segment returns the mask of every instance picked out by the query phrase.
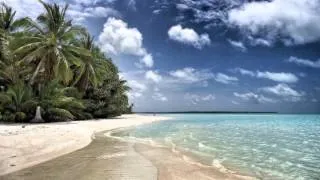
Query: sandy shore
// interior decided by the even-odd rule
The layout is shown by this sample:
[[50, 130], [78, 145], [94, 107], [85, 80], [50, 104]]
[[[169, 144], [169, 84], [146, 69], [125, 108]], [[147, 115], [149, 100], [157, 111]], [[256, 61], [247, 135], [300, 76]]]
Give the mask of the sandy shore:
[[28, 168], [4, 176], [0, 176], [0, 180], [57, 180], [68, 179], [87, 180], [89, 179], [102, 180], [106, 179], [111, 180], [195, 180], [248, 180], [253, 178], [231, 173], [222, 172], [218, 169], [186, 161], [178, 154], [174, 153], [169, 149], [164, 147], [152, 146], [147, 144], [143, 144], [132, 141], [125, 141], [115, 137], [105, 136], [104, 132], [96, 133], [95, 139], [86, 147], [76, 151]]
[[144, 124], [162, 120], [166, 120], [171, 118], [158, 116], [127, 115], [115, 119], [48, 124], [28, 125], [23, 128], [22, 125], [0, 125], [0, 180], [40, 180], [44, 179], [49, 180], [70, 179], [85, 180], [89, 179], [128, 180], [209, 180], [250, 180], [255, 178], [228, 171], [210, 166], [206, 166], [189, 159], [185, 154], [178, 153], [167, 147], [138, 142], [138, 141], [129, 141], [110, 135], [113, 133], [126, 132], [122, 128]]
[[82, 148], [88, 145], [92, 140], [94, 133], [102, 131], [125, 127], [140, 125], [146, 123], [150, 123], [156, 121], [170, 119], [166, 117], [135, 115], [124, 115], [118, 118], [104, 120], [84, 121], [66, 122], [62, 123], [42, 124], [28, 125], [30, 124], [8, 125], [0, 125], [0, 175], [6, 174], [44, 162]]

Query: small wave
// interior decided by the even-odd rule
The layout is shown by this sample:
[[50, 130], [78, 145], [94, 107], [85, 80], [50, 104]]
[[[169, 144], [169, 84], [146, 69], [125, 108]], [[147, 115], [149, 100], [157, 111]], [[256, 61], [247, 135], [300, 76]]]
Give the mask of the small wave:
[[109, 131], [104, 134], [104, 136], [111, 138], [118, 139], [116, 140], [122, 141], [136, 143], [138, 143], [150, 145], [156, 147], [166, 147], [164, 146], [159, 143], [158, 143], [151, 138], [139, 138], [132, 136], [125, 136], [123, 137], [119, 136], [115, 136], [113, 135], [117, 132], [119, 132], [119, 130], [112, 130], [114, 131]]
[[190, 132], [188, 136], [189, 139], [195, 141], [198, 139], [194, 137], [192, 132]]
[[128, 155], [125, 153], [115, 153], [113, 154], [105, 154], [98, 157], [96, 158], [99, 159], [107, 159], [116, 158], [126, 156]]
[[211, 165], [216, 168], [224, 172], [225, 172], [229, 171], [222, 165], [220, 160], [216, 159], [213, 159], [212, 164]]
[[212, 151], [216, 151], [217, 149], [213, 147], [209, 146], [206, 145], [201, 142], [198, 143], [198, 147], [200, 150], [203, 149]]

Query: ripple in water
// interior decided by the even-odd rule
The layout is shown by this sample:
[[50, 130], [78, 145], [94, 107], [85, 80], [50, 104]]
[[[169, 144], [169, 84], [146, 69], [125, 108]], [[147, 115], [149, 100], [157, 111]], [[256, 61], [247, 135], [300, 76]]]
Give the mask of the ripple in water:
[[187, 149], [200, 155], [205, 154], [208, 161], [208, 165], [223, 167], [227, 167], [232, 170], [246, 173], [263, 179], [308, 180], [315, 180], [320, 178], [320, 115], [242, 115], [192, 114], [184, 115], [170, 115], [176, 119], [172, 121], [165, 121], [141, 126], [130, 131], [129, 135], [139, 138], [150, 138], [154, 141], [172, 146]]

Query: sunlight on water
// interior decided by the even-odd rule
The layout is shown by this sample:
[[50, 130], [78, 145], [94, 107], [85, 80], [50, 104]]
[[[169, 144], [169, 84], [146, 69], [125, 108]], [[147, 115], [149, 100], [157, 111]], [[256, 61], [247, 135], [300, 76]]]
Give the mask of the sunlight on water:
[[223, 166], [261, 178], [266, 179], [305, 180], [320, 179], [320, 115], [234, 115], [194, 114], [184, 115], [169, 115], [176, 118], [172, 121], [165, 121], [141, 126], [131, 131], [129, 134], [138, 138], [152, 138], [154, 141], [167, 144], [174, 144], [178, 146], [202, 156], [206, 159], [205, 163], [216, 167]]

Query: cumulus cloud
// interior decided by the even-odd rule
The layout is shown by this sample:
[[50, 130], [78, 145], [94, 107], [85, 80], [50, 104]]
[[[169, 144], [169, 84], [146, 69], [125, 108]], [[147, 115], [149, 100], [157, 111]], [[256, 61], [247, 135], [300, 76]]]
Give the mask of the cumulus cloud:
[[256, 76], [255, 72], [245, 69], [241, 68], [236, 68], [232, 71], [237, 72], [238, 72], [243, 75], [247, 75], [252, 77]]
[[243, 52], [246, 52], [247, 50], [247, 49], [243, 43], [239, 41], [235, 41], [228, 39], [228, 42], [235, 48]]
[[172, 26], [168, 31], [168, 35], [170, 39], [181, 43], [194, 46], [195, 48], [202, 49], [204, 46], [212, 44], [208, 34], [205, 33], [200, 35], [192, 29], [190, 28], [184, 28], [180, 25], [174, 25], [176, 26]]
[[185, 4], [178, 3], [177, 5], [176, 3], [176, 7], [177, 9], [182, 11], [190, 9], [188, 8], [190, 7]]
[[294, 63], [298, 65], [310, 67], [315, 68], [320, 68], [320, 59], [317, 61], [313, 61], [305, 59], [303, 59], [291, 56], [287, 61], [291, 63]]
[[84, 8], [82, 13], [87, 13], [86, 16], [89, 17], [107, 17], [112, 15], [113, 16], [120, 16], [120, 13], [117, 11], [111, 8], [107, 7], [95, 6], [97, 7], [92, 7]]
[[253, 46], [259, 46], [270, 47], [272, 46], [272, 42], [273, 41], [269, 40], [262, 38], [255, 38], [251, 36], [248, 36], [249, 43]]
[[16, 14], [18, 18], [26, 17], [27, 16], [33, 18], [37, 17], [40, 13], [42, 13], [44, 9], [43, 8], [41, 4], [36, 0], [5, 0], [1, 2], [3, 2], [10, 6], [16, 11], [17, 11], [17, 14]]
[[140, 63], [144, 64], [146, 67], [153, 67], [154, 64], [153, 57], [151, 54], [147, 54], [145, 55], [141, 58]]
[[117, 0], [71, 0], [72, 2], [76, 2], [87, 6], [92, 5], [96, 5], [98, 3], [103, 2], [109, 4], [114, 2]]
[[293, 97], [300, 97], [304, 96], [304, 94], [303, 92], [299, 92], [291, 88], [289, 85], [281, 83], [281, 84], [276, 85], [276, 86], [260, 88], [261, 91], [272, 94], [279, 96], [286, 97], [292, 96]]
[[146, 85], [135, 80], [130, 80], [129, 79], [128, 84], [131, 89], [128, 93], [129, 98], [133, 99], [141, 97], [146, 90], [147, 90], [147, 86]]
[[147, 79], [152, 81], [156, 83], [160, 82], [162, 80], [162, 76], [157, 73], [157, 72], [150, 70], [146, 72], [145, 77]]
[[240, 103], [236, 101], [232, 100], [231, 103], [237, 105], [241, 104]]
[[161, 93], [159, 92], [155, 92], [152, 96], [153, 99], [155, 100], [165, 102], [163, 101], [168, 101], [168, 98]]
[[257, 37], [261, 36], [266, 37], [269, 42], [274, 42], [280, 37], [281, 41], [286, 45], [292, 45], [303, 44], [313, 42], [320, 40], [320, 25], [318, 22], [320, 18], [320, 0], [274, 0], [272, 1], [257, 1], [247, 2], [242, 6], [233, 9], [228, 12], [228, 22], [233, 25], [238, 26], [246, 32], [248, 36], [252, 35]]
[[113, 18], [108, 18], [107, 22], [104, 25], [103, 32], [99, 36], [98, 43], [103, 52], [110, 54], [116, 55], [121, 54], [133, 55], [141, 57], [140, 62], [144, 64], [147, 67], [153, 67], [153, 59], [151, 54], [147, 53], [146, 49], [143, 46], [143, 37], [139, 30], [135, 28], [130, 28], [127, 23], [119, 19]]
[[185, 67], [187, 68], [179, 69], [178, 69], [174, 71], [170, 71], [169, 73], [171, 76], [176, 78], [180, 80], [179, 81], [183, 82], [187, 82], [191, 83], [195, 82], [208, 80], [213, 78], [214, 76], [215, 75], [207, 70], [198, 70], [191, 67]]
[[259, 78], [264, 78], [279, 82], [290, 83], [294, 83], [298, 81], [299, 79], [298, 77], [291, 73], [286, 73], [282, 72], [278, 73], [272, 72], [262, 72], [258, 71], [256, 75]]
[[247, 101], [257, 103], [276, 103], [277, 101], [273, 99], [265, 97], [265, 96], [253, 93], [254, 92], [244, 93], [243, 94], [239, 93], [235, 92], [234, 94], [233, 92], [233, 95], [245, 101]]
[[[70, 1], [66, 2], [68, 3], [69, 3], [69, 8], [67, 12], [67, 16], [69, 16], [74, 22], [78, 23], [82, 23], [86, 18], [91, 17], [93, 18], [98, 17], [111, 17], [109, 16], [119, 17], [120, 13], [114, 9], [110, 7], [97, 6], [98, 1], [85, 0], [75, 1], [77, 0], [74, 0]], [[27, 16], [31, 18], [35, 18], [44, 11], [44, 9], [38, 0], [4, 0], [5, 3], [12, 7], [13, 7], [13, 9], [17, 11], [17, 16], [18, 18]], [[60, 0], [45, 0], [45, 2], [52, 3], [57, 3], [61, 5], [65, 5], [66, 1]], [[111, 1], [110, 0], [105, 2], [106, 3], [111, 3]]]
[[204, 23], [207, 25], [221, 25], [226, 18], [226, 13], [229, 9], [242, 3], [242, 0], [173, 0], [169, 1], [160, 1], [162, 7], [168, 8], [168, 3], [172, 3], [177, 9], [179, 11], [179, 15], [185, 18], [184, 13], [186, 13], [185, 15], [192, 13], [192, 16], [184, 19], [197, 23]]
[[237, 72], [243, 75], [251, 76], [252, 77], [268, 79], [278, 82], [289, 83], [294, 83], [298, 82], [299, 78], [295, 75], [291, 73], [279, 72], [271, 72], [267, 71], [263, 72], [259, 71], [254, 72], [246, 69], [240, 68], [236, 68], [231, 71], [236, 72]]
[[216, 99], [216, 97], [212, 94], [202, 95], [190, 93], [186, 93], [184, 96], [184, 100], [185, 99], [189, 101], [193, 104], [197, 104], [201, 102], [202, 101], [212, 101]]
[[234, 83], [238, 81], [238, 78], [237, 77], [229, 76], [225, 74], [221, 73], [219, 73], [215, 75], [214, 79], [218, 82], [225, 84], [230, 84]]
[[207, 95], [202, 97], [201, 99], [204, 101], [206, 101], [215, 100], [216, 98], [214, 95], [210, 94]]

